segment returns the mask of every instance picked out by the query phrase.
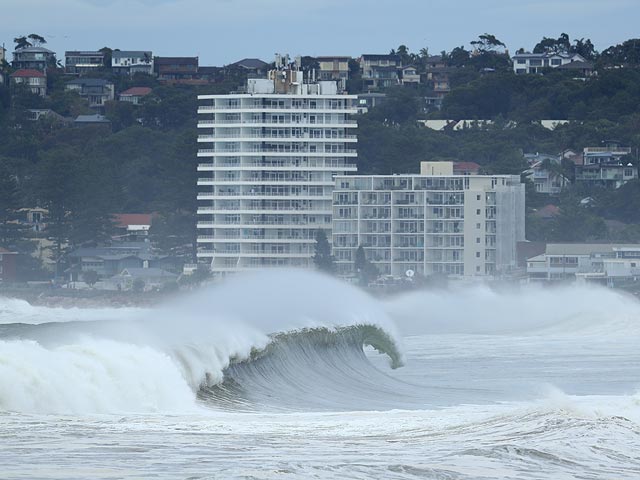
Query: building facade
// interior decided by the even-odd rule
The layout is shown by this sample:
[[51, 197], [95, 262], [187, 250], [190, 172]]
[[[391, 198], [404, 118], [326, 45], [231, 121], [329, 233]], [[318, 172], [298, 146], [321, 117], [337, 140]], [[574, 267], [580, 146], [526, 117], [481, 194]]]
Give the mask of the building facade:
[[586, 59], [579, 54], [559, 53], [533, 53], [525, 52], [516, 54], [512, 57], [514, 72], [517, 74], [541, 73], [544, 68], [556, 68], [574, 62], [581, 62], [586, 66]]
[[65, 73], [72, 74], [81, 75], [93, 72], [104, 67], [105, 56], [104, 52], [98, 51], [65, 51]]
[[359, 57], [359, 62], [362, 75], [363, 85], [366, 90], [375, 90], [381, 88], [385, 88], [399, 84], [399, 79], [398, 70], [402, 64], [399, 56], [391, 54], [387, 55], [370, 54], [366, 54]]
[[356, 171], [356, 166], [351, 163], [356, 156], [356, 122], [348, 117], [356, 113], [354, 97], [338, 92], [336, 82], [307, 82], [302, 72], [288, 65], [288, 60], [278, 57], [278, 70], [271, 71], [268, 79], [249, 79], [246, 94], [199, 95], [199, 127], [202, 133], [197, 140], [202, 146], [198, 153], [203, 163], [199, 163], [198, 226], [198, 261], [209, 263], [214, 274], [272, 267], [312, 267], [316, 236], [318, 229], [330, 231], [332, 194], [335, 176]]
[[18, 87], [22, 86], [29, 89], [34, 94], [43, 97], [45, 97], [47, 93], [47, 80], [46, 75], [43, 71], [32, 69], [21, 69], [16, 71], [10, 76], [12, 85]]
[[518, 176], [503, 175], [491, 176], [469, 175], [452, 175], [452, 162], [440, 162], [441, 166], [423, 165], [423, 172], [419, 175], [336, 176], [336, 187], [333, 194], [333, 249], [340, 276], [354, 276], [354, 262], [357, 249], [362, 246], [369, 261], [373, 263], [380, 274], [401, 277], [414, 274], [425, 275], [442, 274], [455, 277], [494, 276], [508, 273], [516, 268], [516, 243], [524, 239], [524, 186]]
[[587, 147], [583, 148], [582, 162], [575, 167], [575, 179], [577, 184], [585, 184], [591, 186], [597, 186], [615, 190], [627, 182], [638, 178], [638, 168], [632, 161], [632, 151], [630, 147], [621, 147], [615, 142], [605, 142], [605, 146], [599, 147]]
[[69, 91], [75, 91], [82, 97], [87, 99], [91, 108], [100, 108], [104, 106], [105, 102], [114, 100], [114, 84], [111, 82], [103, 79], [85, 78], [80, 78], [69, 82], [65, 85], [65, 89]]
[[114, 72], [119, 74], [132, 75], [139, 73], [150, 75], [154, 74], [154, 59], [151, 51], [124, 51], [116, 50], [112, 52], [112, 63], [111, 65]]
[[13, 60], [12, 65], [14, 69], [33, 69], [43, 71], [45, 71], [49, 65], [55, 66], [55, 52], [42, 47], [35, 46], [17, 49], [13, 53]]

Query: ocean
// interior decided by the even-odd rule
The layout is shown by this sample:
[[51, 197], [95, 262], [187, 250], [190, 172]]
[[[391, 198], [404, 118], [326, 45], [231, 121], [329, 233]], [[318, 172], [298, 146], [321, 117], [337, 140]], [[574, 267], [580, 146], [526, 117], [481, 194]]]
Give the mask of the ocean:
[[640, 479], [640, 303], [635, 299], [605, 288], [569, 286], [548, 288], [524, 287], [503, 291], [467, 284], [440, 291], [418, 291], [388, 298], [372, 296], [336, 280], [308, 272], [280, 271], [243, 275], [153, 308], [60, 309], [32, 306], [18, 299], [0, 299], [0, 479], [207, 479], [211, 478], [274, 479], [305, 478], [398, 479]]

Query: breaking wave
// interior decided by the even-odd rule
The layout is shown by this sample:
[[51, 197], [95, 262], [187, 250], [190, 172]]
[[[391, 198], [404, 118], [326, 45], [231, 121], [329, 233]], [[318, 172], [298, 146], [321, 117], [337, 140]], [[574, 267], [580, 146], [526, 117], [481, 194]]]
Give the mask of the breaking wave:
[[[229, 398], [229, 382], [255, 379], [259, 371], [263, 382], [274, 390], [287, 384], [298, 388], [298, 398], [304, 405], [313, 405], [313, 398], [326, 387], [327, 399], [335, 392], [336, 401], [317, 404], [318, 408], [367, 407], [346, 399], [345, 390], [359, 385], [364, 396], [370, 396], [381, 383], [394, 381], [370, 364], [362, 348], [369, 345], [388, 356], [391, 367], [399, 367], [404, 360], [394, 325], [375, 300], [357, 289], [322, 275], [297, 271], [277, 271], [240, 276], [223, 284], [137, 316], [121, 320], [116, 309], [110, 312], [117, 318], [99, 321], [77, 321], [76, 312], [56, 312], [56, 321], [34, 325], [18, 314], [11, 324], [0, 325], [0, 410], [45, 413], [148, 412], [190, 412], [204, 407], [228, 407], [232, 404], [266, 405], [266, 391], [246, 383], [244, 387], [257, 395]], [[316, 377], [315, 395], [304, 381]], [[339, 401], [339, 392], [343, 393], [345, 402]]]

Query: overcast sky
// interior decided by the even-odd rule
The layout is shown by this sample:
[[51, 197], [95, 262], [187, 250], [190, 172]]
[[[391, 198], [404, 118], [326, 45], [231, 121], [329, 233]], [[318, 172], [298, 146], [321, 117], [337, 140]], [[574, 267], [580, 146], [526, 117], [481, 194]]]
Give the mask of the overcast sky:
[[246, 57], [257, 57], [271, 62], [275, 51], [294, 55], [359, 55], [363, 53], [385, 53], [403, 43], [414, 53], [427, 46], [432, 55], [462, 45], [469, 48], [469, 42], [484, 32], [495, 34], [513, 52], [521, 47], [530, 49], [544, 36], [556, 37], [564, 31], [572, 38], [590, 38], [599, 50], [640, 35], [636, 28], [640, 17], [640, 0], [296, 0], [0, 0], [0, 43], [13, 50], [13, 37], [35, 33], [45, 36], [49, 47], [62, 59], [66, 50], [94, 50], [106, 46], [123, 50], [152, 50], [155, 56], [199, 56], [201, 65], [224, 65]]

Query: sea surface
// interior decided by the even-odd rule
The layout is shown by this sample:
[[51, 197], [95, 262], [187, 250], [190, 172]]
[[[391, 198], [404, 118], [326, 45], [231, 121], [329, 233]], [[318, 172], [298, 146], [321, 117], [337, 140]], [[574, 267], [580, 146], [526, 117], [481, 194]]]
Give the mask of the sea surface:
[[340, 282], [311, 273], [284, 271], [241, 276], [153, 309], [58, 309], [32, 306], [20, 300], [0, 299], [0, 479], [227, 479], [351, 478], [356, 479], [640, 479], [640, 302], [613, 291], [590, 287], [521, 288], [500, 293], [479, 285], [464, 285], [445, 291], [416, 292], [393, 298], [375, 298]]

